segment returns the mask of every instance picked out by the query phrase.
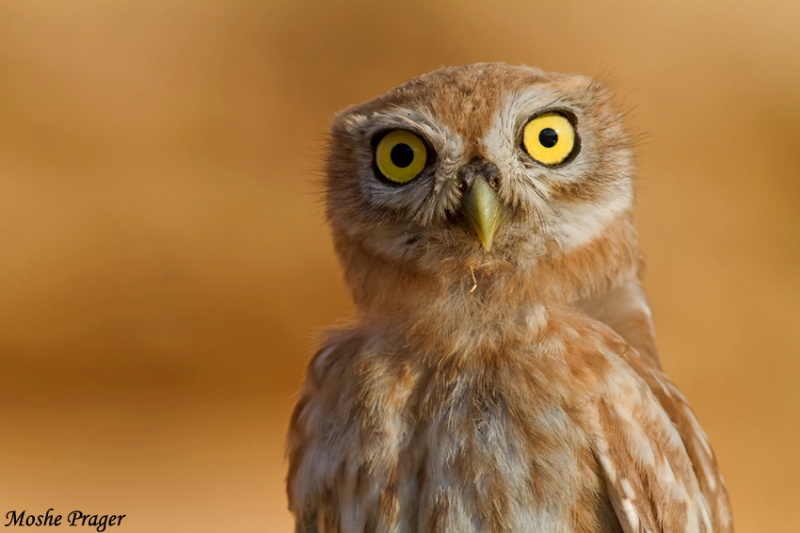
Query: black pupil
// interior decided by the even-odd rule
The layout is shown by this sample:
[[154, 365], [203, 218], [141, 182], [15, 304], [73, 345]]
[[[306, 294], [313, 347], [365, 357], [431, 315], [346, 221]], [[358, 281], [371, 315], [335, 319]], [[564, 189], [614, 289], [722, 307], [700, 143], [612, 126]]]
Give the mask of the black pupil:
[[557, 144], [558, 140], [558, 132], [551, 128], [545, 128], [540, 132], [539, 136], [539, 140], [540, 144], [546, 148], [551, 148]]
[[404, 143], [399, 143], [392, 148], [390, 156], [392, 163], [399, 168], [406, 168], [411, 164], [414, 158], [414, 151], [410, 146]]

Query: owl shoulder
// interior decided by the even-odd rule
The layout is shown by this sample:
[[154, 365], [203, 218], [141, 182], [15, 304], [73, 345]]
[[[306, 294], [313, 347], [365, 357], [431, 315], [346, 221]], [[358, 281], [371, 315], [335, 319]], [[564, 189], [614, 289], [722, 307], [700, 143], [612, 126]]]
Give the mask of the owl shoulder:
[[639, 353], [606, 325], [594, 321], [590, 328], [603, 337], [605, 342], [595, 346], [608, 366], [600, 379], [595, 382], [586, 410], [593, 442], [593, 451], [605, 483], [608, 496], [625, 531], [730, 531], [731, 519], [726, 491], [706, 436], [683, 395], [661, 370], [656, 361]]

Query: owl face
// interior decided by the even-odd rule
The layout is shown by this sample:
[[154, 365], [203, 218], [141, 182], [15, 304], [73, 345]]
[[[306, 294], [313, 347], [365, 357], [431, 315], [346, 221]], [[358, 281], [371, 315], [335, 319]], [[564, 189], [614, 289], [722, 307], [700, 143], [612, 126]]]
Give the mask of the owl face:
[[618, 113], [611, 107], [609, 95], [600, 85], [582, 76], [546, 73], [533, 68], [491, 63], [439, 70], [413, 80], [369, 102], [340, 112], [333, 124], [326, 185], [328, 212], [337, 248], [356, 246], [363, 253], [419, 271], [435, 272], [449, 266], [491, 269], [506, 265], [528, 269], [548, 255], [568, 253], [596, 239], [612, 221], [633, 208], [632, 152]]

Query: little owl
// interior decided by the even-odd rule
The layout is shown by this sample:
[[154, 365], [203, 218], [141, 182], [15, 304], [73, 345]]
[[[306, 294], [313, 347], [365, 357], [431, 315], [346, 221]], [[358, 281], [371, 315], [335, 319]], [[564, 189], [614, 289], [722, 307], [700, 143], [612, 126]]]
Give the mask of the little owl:
[[309, 366], [288, 434], [288, 496], [298, 532], [392, 532], [708, 532], [733, 531], [728, 498], [709, 443], [684, 397], [660, 369], [649, 308], [642, 287], [642, 263], [633, 216], [634, 176], [632, 144], [604, 86], [588, 78], [501, 64], [478, 64], [425, 74], [375, 99], [340, 112], [332, 125], [325, 182], [327, 213], [336, 249], [357, 310], [353, 324], [329, 331]]

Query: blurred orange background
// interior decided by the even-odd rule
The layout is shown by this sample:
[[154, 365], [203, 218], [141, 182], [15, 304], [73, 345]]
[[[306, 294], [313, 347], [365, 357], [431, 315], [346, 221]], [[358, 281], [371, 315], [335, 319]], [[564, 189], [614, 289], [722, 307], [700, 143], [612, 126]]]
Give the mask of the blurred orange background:
[[795, 532], [800, 526], [800, 312], [800, 148], [800, 4], [794, 1], [546, 2], [528, 0], [495, 3], [472, 0], [379, 2], [190, 1], [11, 0], [0, 3], [0, 516], [12, 510], [127, 514], [119, 532], [273, 532], [292, 530], [283, 489], [283, 440], [290, 412], [318, 331], [352, 312], [328, 236], [317, 187], [327, 127], [335, 112], [440, 66], [491, 60], [601, 76], [616, 88], [632, 130], [642, 134], [638, 219], [649, 267], [647, 280], [664, 367], [689, 398], [711, 438], [729, 485], [738, 532]]

